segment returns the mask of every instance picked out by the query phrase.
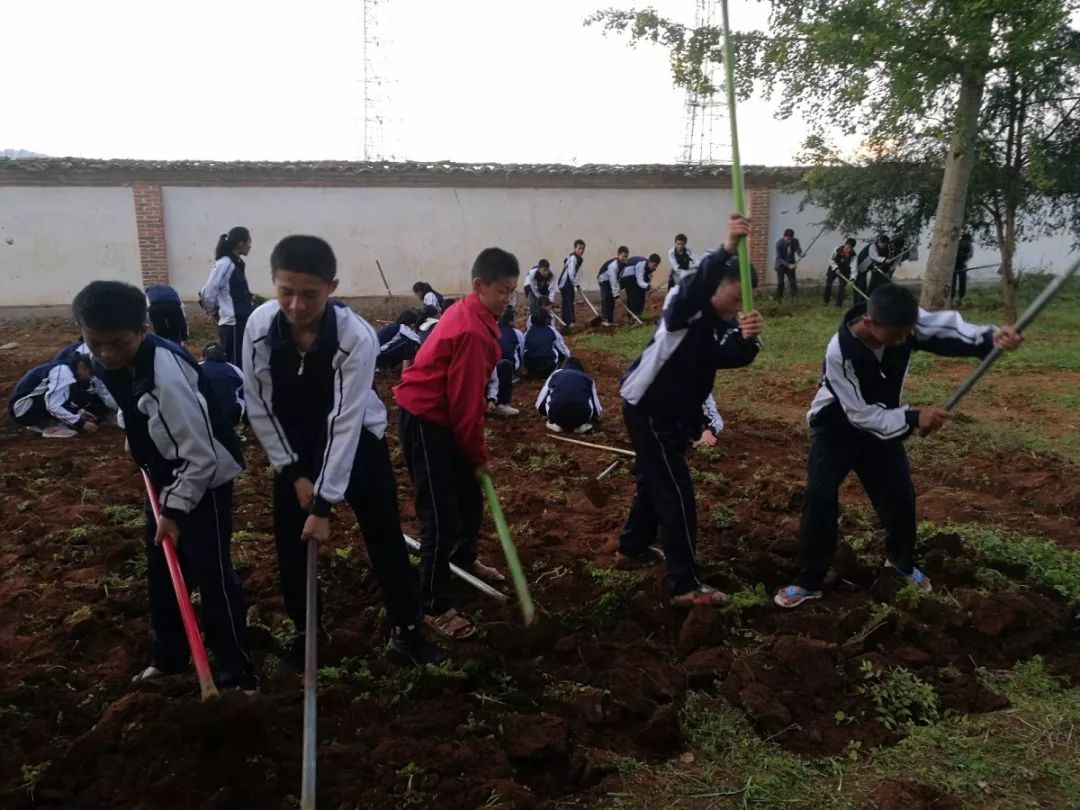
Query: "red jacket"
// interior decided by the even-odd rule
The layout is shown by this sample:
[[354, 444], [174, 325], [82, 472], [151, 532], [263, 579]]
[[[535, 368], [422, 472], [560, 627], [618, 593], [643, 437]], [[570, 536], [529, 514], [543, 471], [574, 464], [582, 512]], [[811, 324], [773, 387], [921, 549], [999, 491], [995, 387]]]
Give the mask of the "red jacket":
[[486, 401], [485, 390], [501, 352], [498, 340], [499, 330], [495, 317], [473, 293], [449, 309], [420, 348], [411, 366], [402, 373], [401, 381], [393, 390], [396, 403], [414, 416], [451, 429], [461, 453], [477, 467], [487, 461], [488, 453], [484, 440]]

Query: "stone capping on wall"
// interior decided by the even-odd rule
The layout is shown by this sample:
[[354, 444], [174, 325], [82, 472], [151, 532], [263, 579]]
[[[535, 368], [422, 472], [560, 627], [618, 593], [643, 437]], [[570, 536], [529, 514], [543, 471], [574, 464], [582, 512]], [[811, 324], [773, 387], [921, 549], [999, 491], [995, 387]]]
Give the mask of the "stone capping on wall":
[[[73, 158], [0, 159], [0, 186], [129, 186], [137, 183], [186, 186], [417, 187], [576, 188], [731, 188], [730, 165], [633, 164], [627, 165], [592, 164], [577, 166], [554, 164], [468, 164], [443, 161], [373, 162], [239, 162], [108, 160]], [[747, 190], [781, 188], [795, 183], [807, 169], [800, 167], [745, 166], [744, 173]]]

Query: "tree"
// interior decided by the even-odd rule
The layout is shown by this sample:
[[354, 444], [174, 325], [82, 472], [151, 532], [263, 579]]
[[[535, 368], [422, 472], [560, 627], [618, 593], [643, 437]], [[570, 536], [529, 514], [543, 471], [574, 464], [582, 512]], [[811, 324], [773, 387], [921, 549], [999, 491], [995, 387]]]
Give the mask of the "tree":
[[[771, 0], [770, 30], [735, 34], [737, 91], [745, 99], [758, 84], [768, 97], [780, 87], [780, 118], [789, 117], [798, 105], [827, 111], [810, 118], [812, 139], [827, 144], [833, 135], [859, 132], [872, 143], [888, 144], [911, 133], [935, 133], [940, 137], [925, 155], [940, 164], [941, 178], [933, 220], [932, 246], [923, 287], [923, 306], [941, 307], [948, 289], [976, 157], [976, 138], [987, 80], [1011, 71], [1026, 76], [1050, 57], [1074, 64], [1079, 56], [1074, 38], [1062, 42], [1070, 17], [1080, 6], [1080, 0], [820, 0], [811, 4], [797, 0]], [[587, 20], [639, 40], [663, 43], [671, 50], [673, 75], [677, 84], [708, 92], [705, 63], [720, 60], [719, 32], [716, 28], [691, 29], [648, 10], [602, 10]]]

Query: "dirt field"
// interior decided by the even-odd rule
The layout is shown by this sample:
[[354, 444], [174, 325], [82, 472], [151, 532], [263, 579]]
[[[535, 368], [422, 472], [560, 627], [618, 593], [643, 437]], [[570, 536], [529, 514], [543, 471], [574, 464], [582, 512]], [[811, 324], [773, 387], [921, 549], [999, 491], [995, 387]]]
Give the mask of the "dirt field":
[[[898, 665], [935, 687], [939, 712], [972, 715], [1003, 709], [1008, 700], [982, 686], [977, 668], [1002, 669], [1040, 653], [1050, 672], [1069, 677], [1080, 670], [1080, 645], [1069, 601], [1025, 565], [994, 565], [958, 534], [929, 528], [919, 553], [942, 598], [910, 600], [880, 567], [880, 533], [854, 481], [845, 488], [842, 533], [848, 539], [825, 601], [785, 613], [765, 599], [793, 573], [807, 439], [797, 420], [723, 408], [727, 427], [715, 452], [694, 454], [702, 560], [711, 582], [738, 596], [729, 609], [680, 613], [666, 606], [662, 571], [637, 575], [611, 570], [615, 546], [633, 489], [627, 464], [607, 480], [610, 503], [597, 509], [581, 494], [581, 485], [610, 463], [607, 455], [553, 441], [531, 407], [540, 384], [525, 380], [514, 393], [519, 418], [489, 422], [494, 478], [543, 619], [530, 631], [520, 629], [520, 613], [460, 587], [464, 607], [483, 627], [480, 639], [453, 646], [453, 665], [422, 671], [404, 670], [383, 653], [387, 626], [354, 520], [339, 512], [321, 563], [327, 618], [334, 640], [320, 678], [319, 803], [321, 807], [437, 808], [601, 806], [620, 788], [619, 761], [661, 763], [687, 752], [679, 713], [688, 690], [700, 690], [746, 711], [760, 734], [798, 754], [836, 756], [858, 741], [863, 749], [894, 744], [902, 735], [878, 720], [866, 681]], [[298, 675], [279, 671], [277, 650], [288, 634], [276, 581], [266, 460], [254, 441], [247, 444], [249, 467], [238, 483], [234, 555], [249, 600], [253, 647], [263, 678], [263, 694], [199, 704], [193, 674], [133, 692], [128, 678], [149, 660], [149, 644], [141, 535], [140, 480], [117, 432], [47, 441], [4, 420], [0, 428], [0, 800], [3, 807], [293, 808], [300, 786], [301, 689]], [[1052, 457], [944, 444], [942, 452], [921, 452], [914, 467], [921, 521], [1014, 527], [1077, 548], [1080, 486], [1074, 471]], [[17, 340], [18, 348], [0, 352], [0, 390], [6, 396], [21, 373], [76, 336], [68, 322], [55, 320], [0, 324], [0, 345]], [[624, 361], [592, 350], [581, 353], [609, 412], [596, 441], [627, 447], [616, 392]], [[392, 436], [405, 531], [417, 534], [410, 485]], [[889, 789], [906, 808], [951, 806], [902, 783]], [[814, 383], [794, 379], [771, 403], [808, 403]], [[502, 563], [492, 525], [486, 520], [482, 555]], [[1008, 576], [1020, 586], [988, 595], [987, 581]], [[376, 381], [388, 404], [391, 378]]]

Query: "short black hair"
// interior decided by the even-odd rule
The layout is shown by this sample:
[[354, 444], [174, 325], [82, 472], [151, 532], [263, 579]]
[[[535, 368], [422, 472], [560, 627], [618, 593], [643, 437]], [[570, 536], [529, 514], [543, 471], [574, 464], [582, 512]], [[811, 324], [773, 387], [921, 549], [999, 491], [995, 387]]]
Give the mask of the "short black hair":
[[794, 230], [790, 228], [788, 228], [784, 230], [783, 235], [785, 237], [794, 237], [795, 235]]
[[891, 240], [887, 234], [882, 233], [877, 235], [876, 242], [888, 242]]
[[203, 360], [211, 362], [227, 362], [228, 358], [223, 348], [217, 342], [211, 342], [204, 347], [203, 354]]
[[648, 263], [660, 264], [661, 258], [657, 253], [652, 253], [648, 258]]
[[579, 246], [583, 246], [582, 247], [586, 246], [586, 245], [585, 241], [579, 238], [580, 239], [575, 239], [573, 245], [575, 248]]
[[512, 306], [508, 306], [501, 315], [498, 321], [499, 325], [512, 325], [514, 321], [515, 311]]
[[125, 282], [100, 280], [91, 282], [78, 293], [72, 303], [73, 317], [80, 327], [101, 331], [112, 331], [121, 330], [141, 332], [146, 324], [147, 304], [145, 293], [139, 288]]
[[[722, 265], [713, 277], [716, 281], [716, 287], [726, 283], [741, 283], [741, 277], [738, 254], [729, 257], [728, 261]], [[751, 263], [750, 273], [751, 285], [752, 289], [756, 289], [758, 285], [758, 273], [755, 267]], [[709, 292], [710, 297], [713, 292]]]
[[894, 326], [913, 327], [918, 319], [918, 302], [914, 294], [907, 288], [894, 283], [887, 283], [875, 289], [871, 294], [867, 306], [867, 314], [873, 322], [885, 326]]
[[857, 244], [857, 240], [854, 238], [850, 238], [846, 239], [845, 244], [849, 246], [854, 248]]
[[426, 294], [434, 291], [430, 284], [422, 281], [418, 281], [412, 286], [412, 290], [416, 295]]
[[473, 263], [471, 274], [472, 279], [480, 279], [490, 284], [500, 279], [520, 276], [520, 268], [517, 258], [509, 252], [497, 247], [492, 247], [482, 250]]
[[550, 313], [547, 311], [540, 311], [532, 315], [530, 320], [532, 325], [540, 327], [549, 325], [552, 319]]
[[415, 310], [407, 309], [400, 314], [397, 323], [401, 325], [412, 326], [417, 323], [417, 314]]
[[419, 320], [426, 320], [432, 318], [438, 319], [439, 314], [439, 310], [435, 307], [431, 305], [426, 305], [421, 308], [419, 315]]
[[619, 246], [617, 250], [617, 255], [620, 254], [624, 253], [629, 254], [629, 249], [627, 246], [623, 245], [624, 246]]
[[678, 233], [674, 238], [675, 243], [676, 242], [680, 241], [684, 242], [688, 241], [686, 235], [682, 233]]
[[536, 266], [539, 268], [550, 268], [550, 262], [545, 258], [541, 258]]
[[566, 358], [563, 364], [563, 368], [578, 371], [584, 373], [585, 370], [582, 361], [576, 357], [572, 356], [567, 358]]
[[290, 235], [279, 241], [271, 253], [270, 260], [272, 275], [280, 271], [285, 271], [311, 275], [327, 282], [333, 281], [336, 276], [336, 258], [330, 244], [320, 237], [306, 235]]
[[84, 366], [92, 371], [93, 369], [93, 362], [91, 354], [85, 354], [75, 353], [70, 358], [69, 363], [72, 369], [76, 371], [79, 366]]

